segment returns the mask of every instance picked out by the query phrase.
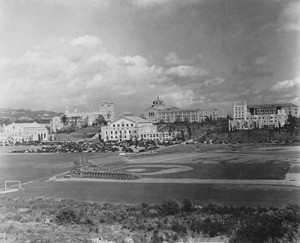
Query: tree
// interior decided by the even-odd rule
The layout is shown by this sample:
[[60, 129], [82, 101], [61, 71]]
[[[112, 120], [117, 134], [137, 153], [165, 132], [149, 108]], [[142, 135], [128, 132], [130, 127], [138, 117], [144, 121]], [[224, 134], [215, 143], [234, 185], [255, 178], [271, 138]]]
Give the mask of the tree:
[[187, 126], [188, 139], [190, 139], [192, 134], [191, 129], [191, 127], [189, 123]]
[[193, 206], [191, 202], [187, 199], [184, 199], [182, 209], [183, 211], [188, 212], [188, 213], [193, 211]]
[[68, 119], [66, 115], [64, 114], [65, 115], [61, 116], [61, 120], [64, 125], [66, 125]]
[[181, 131], [181, 138], [184, 142], [185, 140], [184, 131], [182, 129]]
[[96, 120], [96, 124], [99, 125], [107, 125], [107, 121], [105, 119], [102, 115], [98, 115], [97, 119]]
[[166, 215], [174, 215], [180, 212], [181, 208], [181, 207], [180, 203], [176, 200], [164, 200], [161, 205], [162, 209], [162, 213]]

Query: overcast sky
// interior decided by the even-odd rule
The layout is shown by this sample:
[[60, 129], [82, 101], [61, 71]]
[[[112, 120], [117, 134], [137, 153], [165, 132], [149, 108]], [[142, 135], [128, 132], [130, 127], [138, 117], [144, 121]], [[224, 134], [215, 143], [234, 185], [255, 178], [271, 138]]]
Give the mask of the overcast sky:
[[229, 108], [234, 100], [247, 100], [250, 104], [290, 102], [300, 105], [299, 89], [300, 83], [300, 1], [269, 0], [111, 0], [0, 0], [0, 107], [7, 108], [45, 109], [62, 112], [67, 105], [71, 110], [76, 104], [79, 110], [96, 110], [99, 101], [113, 101], [117, 111], [130, 111], [139, 114], [149, 106], [158, 95], [169, 106], [174, 105], [183, 108]]

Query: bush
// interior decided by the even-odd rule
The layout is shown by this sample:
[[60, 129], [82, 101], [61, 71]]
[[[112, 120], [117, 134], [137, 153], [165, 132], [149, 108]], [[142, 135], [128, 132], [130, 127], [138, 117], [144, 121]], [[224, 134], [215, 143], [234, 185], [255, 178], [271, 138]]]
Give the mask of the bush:
[[176, 200], [164, 200], [161, 206], [162, 206], [162, 213], [165, 215], [174, 215], [180, 212], [181, 210], [181, 208], [180, 203]]
[[187, 230], [188, 230], [187, 226], [183, 220], [183, 222], [178, 220], [175, 220], [171, 222], [171, 230], [175, 232], [179, 235], [183, 235], [182, 236], [187, 234]]
[[247, 242], [247, 241], [254, 242], [273, 242], [277, 241], [282, 240], [286, 242], [294, 241], [297, 237], [300, 221], [299, 206], [287, 206], [285, 209], [273, 211], [263, 212], [249, 219], [244, 220], [243, 224], [237, 230], [234, 237], [232, 238], [232, 242], [238, 242], [242, 241]]
[[184, 199], [183, 204], [182, 210], [185, 212], [189, 212], [188, 213], [193, 211], [193, 206], [191, 202], [187, 199]]
[[70, 209], [63, 209], [59, 211], [55, 217], [55, 222], [58, 224], [67, 224], [78, 223], [80, 221], [79, 217], [74, 210]]

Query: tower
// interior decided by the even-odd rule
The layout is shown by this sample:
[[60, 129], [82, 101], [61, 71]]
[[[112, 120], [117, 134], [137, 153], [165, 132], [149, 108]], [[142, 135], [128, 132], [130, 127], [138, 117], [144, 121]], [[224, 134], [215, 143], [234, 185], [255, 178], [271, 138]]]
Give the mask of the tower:
[[102, 115], [105, 120], [105, 121], [110, 122], [112, 122], [114, 120], [115, 114], [114, 110], [114, 106], [113, 102], [109, 102], [103, 101], [99, 103], [99, 114]]
[[165, 106], [164, 101], [160, 100], [158, 96], [157, 99], [154, 101], [153, 102], [152, 107], [158, 109], [156, 110], [161, 110], [165, 109]]

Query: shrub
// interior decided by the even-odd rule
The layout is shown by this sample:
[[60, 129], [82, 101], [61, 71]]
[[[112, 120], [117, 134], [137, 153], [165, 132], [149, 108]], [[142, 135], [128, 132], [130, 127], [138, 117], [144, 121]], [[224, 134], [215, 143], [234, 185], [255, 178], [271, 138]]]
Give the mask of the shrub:
[[159, 243], [164, 242], [166, 238], [164, 234], [161, 232], [157, 230], [156, 229], [153, 233], [153, 234], [151, 238], [151, 242], [154, 243]]
[[165, 215], [174, 215], [180, 212], [181, 208], [180, 203], [176, 200], [164, 200], [161, 206], [162, 206], [162, 213]]
[[274, 211], [263, 212], [249, 219], [244, 220], [244, 222], [238, 229], [235, 233], [235, 235], [232, 239], [232, 242], [238, 242], [242, 241], [247, 242], [247, 241], [254, 242], [273, 242], [282, 240], [290, 242], [296, 239], [298, 232], [300, 221], [299, 207], [290, 205], [285, 208], [285, 209]]
[[188, 213], [193, 211], [193, 206], [191, 202], [187, 199], [184, 199], [182, 209], [184, 212], [188, 212]]
[[178, 220], [175, 220], [171, 222], [171, 230], [175, 232], [179, 235], [186, 235], [187, 233], [187, 225], [185, 224], [186, 223]]
[[80, 220], [78, 216], [74, 210], [70, 209], [63, 209], [59, 211], [55, 217], [55, 222], [59, 224], [65, 224], [78, 223]]

